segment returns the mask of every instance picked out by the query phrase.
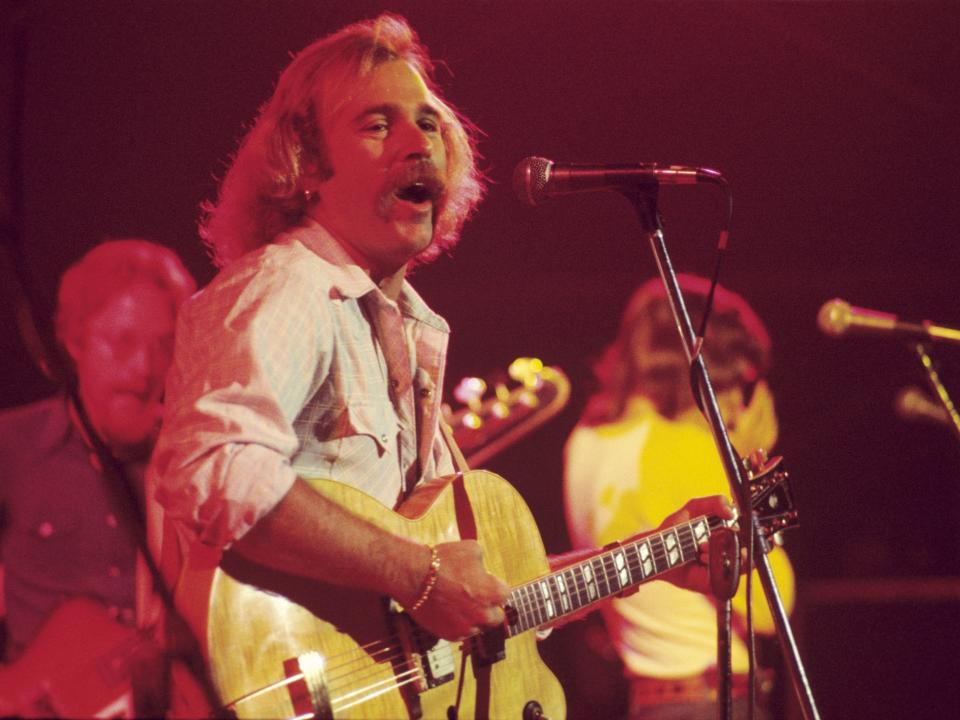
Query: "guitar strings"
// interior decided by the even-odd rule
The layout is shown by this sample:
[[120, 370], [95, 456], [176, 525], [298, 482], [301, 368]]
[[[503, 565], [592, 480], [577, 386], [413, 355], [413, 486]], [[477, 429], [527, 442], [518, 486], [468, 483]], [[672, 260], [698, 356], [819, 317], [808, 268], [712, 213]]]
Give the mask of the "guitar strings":
[[[515, 624], [523, 632], [556, 619], [570, 611], [564, 611], [551, 618], [547, 612], [539, 585], [540, 579], [512, 589], [511, 596], [521, 600], [515, 606], [520, 616]], [[592, 568], [594, 560], [600, 558], [607, 589], [606, 595], [611, 594], [608, 577], [611, 570], [600, 554], [591, 559], [559, 570], [554, 574], [563, 576], [565, 584], [571, 591], [567, 591], [568, 598], [575, 594], [580, 609], [602, 598], [590, 596], [588, 589], [589, 583], [581, 573], [571, 572], [572, 581], [567, 576], [567, 571], [588, 565]], [[692, 533], [692, 526], [702, 518], [698, 517], [686, 523], [677, 525], [672, 529], [677, 530], [685, 527], [689, 532], [680, 537], [678, 533], [681, 560], [665, 569], [678, 567], [694, 560], [698, 549], [698, 543]], [[667, 551], [661, 543], [652, 547], [655, 566], [668, 564]], [[551, 591], [549, 600], [554, 604], [557, 600]], [[534, 623], [523, 627], [528, 620], [534, 620]], [[632, 579], [635, 572], [628, 567]], [[582, 601], [581, 594], [586, 596], [586, 602]], [[667, 570], [660, 570], [657, 575]]]
[[[422, 674], [419, 666], [409, 660], [394, 665], [392, 661], [407, 657], [402, 647], [386, 646], [381, 652], [397, 651], [393, 655], [376, 661], [373, 665], [366, 664], [361, 668], [340, 674], [328, 681], [328, 692], [331, 699], [331, 709], [339, 712], [364, 703], [388, 692], [419, 680]], [[337, 694], [344, 685], [349, 686], [379, 675], [380, 679], [375, 682], [369, 682], [364, 686], [343, 694]], [[337, 670], [364, 659], [364, 654], [358, 654], [355, 660], [345, 662], [337, 666]], [[401, 668], [401, 672], [396, 671], [397, 665]]]
[[[397, 674], [392, 667], [372, 665], [365, 668], [338, 674], [335, 678], [331, 677], [328, 683], [331, 699], [331, 707], [339, 712], [364, 703], [387, 692], [418, 680], [421, 670], [415, 666]], [[514, 589], [511, 593], [511, 597], [519, 599], [522, 604], [532, 606], [539, 617], [545, 611], [539, 603], [541, 595], [537, 593], [539, 580]], [[680, 540], [678, 547], [681, 554], [681, 561], [673, 567], [689, 562], [687, 555], [696, 552], [698, 544], [691, 534]], [[372, 682], [351, 692], [334, 697], [338, 687], [348, 680], [354, 683], [360, 680], [377, 676], [383, 677], [377, 682]], [[381, 652], [398, 651], [388, 660], [392, 661], [405, 656], [403, 648], [387, 645]], [[655, 560], [659, 564], [667, 558], [667, 550], [661, 546], [654, 551]], [[586, 592], [587, 583], [579, 581], [574, 573], [573, 587], [578, 594]], [[413, 633], [414, 637], [426, 635], [415, 628]], [[537, 603], [522, 591], [533, 592]], [[352, 663], [346, 662], [336, 668], [340, 670]], [[608, 573], [609, 569], [604, 561], [604, 574]], [[522, 612], [529, 615], [530, 611], [525, 608]]]
[[[555, 620], [568, 613], [585, 607], [610, 595], [609, 581], [605, 580], [607, 591], [601, 596], [596, 589], [593, 596], [589, 592], [590, 583], [586, 579], [578, 578], [576, 573], [570, 573], [571, 577], [563, 576], [570, 608], [564, 607], [561, 594], [559, 601], [550, 589], [548, 598], [543, 598], [542, 589], [537, 582], [522, 586], [514, 590], [510, 595], [520, 601], [514, 605], [518, 612], [518, 618], [514, 624], [523, 632]], [[554, 611], [552, 618], [546, 599], [553, 605], [560, 604], [560, 612]], [[571, 606], [576, 594], [577, 609]], [[606, 577], [609, 571], [605, 564], [603, 572]], [[586, 596], [585, 602], [581, 596]]]
[[[419, 668], [408, 663], [406, 668], [398, 674], [394, 672], [393, 660], [403, 656], [401, 651], [392, 656], [338, 676], [332, 682], [326, 681], [332, 709], [336, 703], [341, 703], [335, 708], [339, 711], [361, 704], [394, 688], [398, 688], [417, 680]], [[231, 708], [246, 702], [266, 693], [274, 692], [306, 678], [305, 674], [300, 672], [265, 686], [247, 694], [230, 703]], [[366, 671], [367, 676], [386, 675], [385, 678], [338, 697], [334, 697], [334, 693], [345, 684], [343, 680], [350, 679], [352, 685], [358, 679], [349, 677]], [[368, 657], [357, 648], [339, 653], [339, 657], [352, 652], [356, 652], [358, 657], [334, 667], [339, 669]], [[368, 693], [346, 705], [342, 705], [343, 699], [349, 699], [359, 693]], [[378, 652], [389, 652], [400, 648], [387, 646]], [[386, 644], [383, 640], [372, 643], [368, 643], [366, 647], [381, 643]], [[305, 717], [313, 717], [314, 713], [308, 713]], [[391, 665], [383, 665], [388, 660]]]
[[[338, 698], [346, 698], [393, 681], [398, 678], [410, 677], [410, 681], [416, 680], [422, 671], [409, 656], [393, 635], [390, 641], [376, 641], [359, 648], [342, 652], [337, 656], [332, 656], [331, 659], [339, 657], [341, 662], [329, 665], [332, 672], [327, 675], [327, 685], [331, 696], [345, 685], [353, 685], [371, 676], [386, 675], [386, 679], [368, 685]], [[427, 635], [415, 627], [412, 634], [414, 642]], [[354, 654], [353, 658], [343, 659], [350, 653]], [[369, 697], [382, 694], [382, 690]], [[383, 645], [378, 649], [373, 649], [378, 645]], [[361, 666], [349, 669], [356, 664]], [[399, 667], [400, 673], [395, 672]]]
[[[389, 655], [389, 653], [395, 653], [402, 648], [397, 637], [393, 636], [387, 640], [376, 641], [357, 648], [346, 650], [338, 654], [329, 656], [326, 660], [329, 670], [341, 670], [366, 658], [370, 658], [377, 662], [389, 661], [398, 655]], [[373, 649], [378, 644], [383, 646], [378, 649]], [[342, 659], [349, 655], [354, 657]], [[337, 660], [341, 661], [334, 664]]]
[[334, 698], [331, 692], [331, 709], [339, 712], [367, 702], [392, 690], [400, 688], [417, 680], [418, 671], [414, 669], [398, 675], [392, 675], [378, 682], [368, 685], [353, 692]]
[[[338, 671], [365, 658], [373, 658], [375, 662], [387, 662], [402, 656], [402, 653], [396, 653], [376, 660], [376, 656], [401, 650], [396, 643], [390, 644], [397, 638], [395, 636], [389, 639], [383, 639], [364, 644], [355, 648], [351, 648], [325, 658], [327, 662], [352, 654], [356, 656], [331, 667]], [[298, 681], [307, 679], [305, 673], [299, 672], [267, 685], [244, 695], [230, 703], [231, 706], [250, 701], [256, 697], [265, 693], [281, 689]], [[355, 670], [336, 676], [333, 680], [339, 680], [351, 674]], [[372, 649], [377, 645], [383, 645], [381, 649]]]
[[274, 682], [250, 692], [229, 703], [224, 707], [229, 708], [235, 707], [240, 704], [248, 702], [264, 694], [278, 690], [305, 678], [304, 672], [296, 674]]
[[[404, 669], [397, 673], [393, 662], [406, 656], [403, 648], [393, 643], [395, 636], [389, 641], [377, 641], [361, 647], [367, 652], [357, 652], [355, 657], [330, 667], [337, 674], [328, 676], [327, 684], [331, 700], [331, 708], [342, 711], [366, 702], [387, 692], [418, 680], [422, 671], [410, 659], [398, 664]], [[539, 618], [546, 612], [542, 605], [537, 580], [512, 590], [511, 597], [517, 599], [523, 607], [520, 611], [528, 618], [534, 614]], [[688, 555], [695, 554], [698, 545], [691, 532], [681, 538], [678, 546], [682, 560], [673, 567], [689, 562]], [[589, 601], [586, 582], [573, 573], [573, 587], [579, 602], [581, 594], [586, 595]], [[341, 695], [337, 694], [344, 685], [351, 685], [377, 677], [381, 679]], [[667, 550], [660, 544], [654, 551], [655, 562], [659, 565], [667, 560]], [[415, 627], [411, 635], [416, 639], [426, 637], [426, 633]], [[374, 662], [355, 669], [347, 669], [356, 663], [362, 663], [366, 657]], [[607, 563], [602, 560], [605, 575], [609, 573]], [[340, 656], [345, 655], [352, 651], [344, 651]], [[381, 648], [374, 650], [379, 643]], [[534, 597], [528, 595], [532, 592]]]
[[[420, 667], [409, 659], [396, 634], [389, 638], [377, 640], [338, 653], [327, 658], [328, 663], [339, 659], [340, 663], [327, 665], [333, 673], [325, 679], [332, 709], [340, 712], [369, 701], [385, 693], [417, 681], [423, 675]], [[522, 615], [514, 625], [520, 626], [524, 620], [535, 619], [537, 623], [521, 630], [526, 631], [558, 617], [541, 619], [547, 612], [542, 600], [540, 579], [514, 588], [509, 596], [519, 601], [517, 611]], [[696, 554], [698, 544], [691, 531], [679, 540], [680, 561], [671, 567], [677, 567], [690, 561], [688, 553]], [[581, 608], [599, 598], [591, 598], [587, 589], [589, 584], [581, 574], [571, 573], [573, 577], [572, 588], [577, 594], [577, 601], [581, 602], [581, 594], [587, 596], [587, 602], [580, 605]], [[240, 700], [246, 700], [268, 691], [282, 688], [305, 677], [302, 672], [254, 692]], [[556, 572], [564, 577], [565, 584], [569, 580], [564, 571], [590, 564], [592, 569], [593, 560], [600, 558], [605, 579], [610, 573], [603, 555]], [[654, 549], [653, 559], [658, 566], [667, 560], [667, 551], [660, 542]], [[377, 676], [377, 680], [342, 695], [336, 695], [344, 688]], [[410, 635], [414, 641], [433, 636], [414, 626]], [[694, 521], [685, 525], [690, 531]], [[550, 602], [556, 601], [551, 591]], [[608, 595], [611, 588], [607, 579]], [[359, 663], [359, 667], [347, 669]]]

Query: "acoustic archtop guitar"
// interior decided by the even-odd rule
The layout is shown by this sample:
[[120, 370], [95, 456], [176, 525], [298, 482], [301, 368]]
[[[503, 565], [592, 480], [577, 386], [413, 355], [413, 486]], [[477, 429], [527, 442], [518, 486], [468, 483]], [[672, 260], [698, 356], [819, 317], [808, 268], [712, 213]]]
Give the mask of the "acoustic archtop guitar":
[[[386, 530], [428, 544], [474, 537], [482, 545], [487, 569], [511, 585], [505, 625], [458, 643], [439, 640], [423, 631], [393, 601], [376, 595], [310, 581], [258, 567], [227, 553], [218, 567], [206, 575], [198, 574], [188, 595], [195, 605], [200, 593], [208, 599], [199, 615], [192, 618], [206, 644], [213, 684], [226, 709], [242, 718], [512, 718], [523, 720], [565, 717], [563, 689], [537, 654], [535, 631], [607, 598], [621, 594], [697, 558], [698, 547], [725, 523], [719, 518], [703, 516], [658, 532], [630, 538], [571, 566], [550, 573], [542, 541], [532, 515], [515, 488], [498, 476], [487, 471], [473, 471], [425, 483], [395, 512], [353, 488], [324, 480], [316, 484], [321, 492]], [[749, 480], [755, 515], [767, 536], [796, 524], [796, 513], [779, 457], [749, 471]]]
[[[48, 619], [38, 636], [16, 663], [0, 666], [0, 717], [89, 717], [134, 718], [131, 672], [133, 657], [151, 641], [111, 619], [106, 608], [91, 598], [79, 597], [66, 601]], [[486, 379], [464, 378], [455, 393], [463, 406], [456, 410], [448, 409], [444, 417], [453, 427], [458, 444], [468, 452], [470, 464], [482, 462], [516, 442], [561, 410], [569, 397], [569, 381], [559, 368], [546, 366], [536, 358], [517, 358], [506, 371]], [[181, 693], [181, 709], [198, 716], [209, 712], [201, 691], [180, 667], [175, 667]]]

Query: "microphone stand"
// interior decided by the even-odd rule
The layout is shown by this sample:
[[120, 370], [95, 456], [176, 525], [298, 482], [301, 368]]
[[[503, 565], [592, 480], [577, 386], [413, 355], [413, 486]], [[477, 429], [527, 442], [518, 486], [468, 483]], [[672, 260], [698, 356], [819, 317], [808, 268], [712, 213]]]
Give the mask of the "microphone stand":
[[946, 388], [941, 381], [931, 354], [931, 350], [924, 341], [915, 344], [915, 351], [924, 370], [929, 384], [940, 403], [945, 409], [950, 426], [958, 440], [960, 440], [960, 416]]
[[[753, 563], [760, 579], [776, 628], [781, 648], [805, 720], [819, 720], [815, 702], [766, 552], [767, 542], [759, 528], [753, 513], [747, 484], [744, 480], [742, 465], [729, 439], [702, 354], [695, 349], [696, 337], [666, 246], [657, 206], [657, 187], [656, 181], [620, 191], [633, 205], [642, 228], [650, 243], [687, 357], [700, 382], [702, 409], [710, 427], [738, 509], [742, 546], [760, 550], [754, 553]], [[721, 676], [719, 682], [728, 683], [721, 694], [721, 712], [731, 713], [729, 666], [725, 669], [717, 667]], [[729, 647], [729, 623], [718, 623], [718, 633], [726, 626], [725, 644]], [[721, 607], [720, 616], [726, 615]]]

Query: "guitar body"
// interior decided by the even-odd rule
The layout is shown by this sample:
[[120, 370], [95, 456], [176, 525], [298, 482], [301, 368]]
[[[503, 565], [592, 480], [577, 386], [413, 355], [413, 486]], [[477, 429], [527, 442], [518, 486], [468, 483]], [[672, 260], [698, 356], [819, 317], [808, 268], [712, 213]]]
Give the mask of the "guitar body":
[[[408, 681], [420, 676], [397, 638], [397, 628], [410, 620], [390, 613], [383, 597], [266, 571], [227, 553], [204, 591], [209, 593], [204, 632], [211, 673], [219, 698], [241, 717], [292, 717], [312, 711], [303, 680], [277, 688], [273, 685], [300, 671], [295, 659], [308, 652], [319, 652], [323, 663], [323, 691], [328, 707], [318, 715], [336, 718], [449, 718], [448, 708], [457, 706], [457, 718], [524, 718], [524, 709], [531, 700], [539, 704], [544, 715], [553, 719], [565, 717], [564, 691], [538, 654], [535, 632], [526, 632], [503, 640], [503, 660], [475, 663], [477, 652], [465, 653], [466, 644], [444, 643], [444, 662], [456, 675], [429, 688]], [[515, 489], [499, 476], [483, 471], [475, 471], [422, 484], [396, 513], [361, 492], [336, 482], [314, 481], [314, 488], [358, 515], [395, 534], [433, 544], [475, 536], [483, 548], [486, 568], [513, 587], [549, 572], [540, 533], [527, 506]], [[263, 693], [242, 699], [261, 689]]]
[[130, 671], [130, 659], [139, 642], [135, 631], [112, 620], [104, 607], [92, 599], [81, 597], [68, 600], [52, 614], [24, 654], [12, 665], [0, 667], [0, 715], [9, 716], [39, 717], [53, 715], [64, 717], [133, 717]]
[[[327, 481], [312, 482], [317, 491], [392, 534], [431, 544], [474, 538], [483, 546], [486, 568], [510, 585], [505, 626], [459, 644], [431, 638], [382, 597], [279, 573], [245, 561], [230, 553], [207, 562], [197, 557], [189, 559], [178, 588], [178, 604], [204, 644], [215, 689], [225, 708], [240, 718], [291, 717], [402, 719], [565, 718], [565, 699], [560, 685], [538, 655], [534, 631], [696, 560], [710, 534], [731, 523], [718, 517], [703, 515], [607, 546], [582, 560], [550, 573], [540, 534], [529, 510], [514, 488], [494, 473], [475, 471], [422, 484], [396, 513], [349, 486]], [[780, 458], [753, 463], [748, 478], [754, 515], [766, 538], [796, 524], [797, 516]]]

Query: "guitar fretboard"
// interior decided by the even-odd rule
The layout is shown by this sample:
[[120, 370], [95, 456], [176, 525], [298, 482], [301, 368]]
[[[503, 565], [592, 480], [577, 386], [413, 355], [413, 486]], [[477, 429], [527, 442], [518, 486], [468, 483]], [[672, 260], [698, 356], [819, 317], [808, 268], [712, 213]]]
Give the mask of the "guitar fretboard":
[[715, 516], [700, 516], [686, 523], [605, 549], [588, 559], [513, 589], [509, 597], [509, 605], [515, 612], [508, 612], [509, 635], [513, 636], [531, 629], [545, 625], [587, 606], [630, 589], [667, 571], [696, 559], [699, 546], [709, 538], [710, 534], [725, 523]]

